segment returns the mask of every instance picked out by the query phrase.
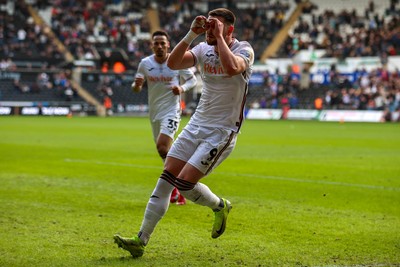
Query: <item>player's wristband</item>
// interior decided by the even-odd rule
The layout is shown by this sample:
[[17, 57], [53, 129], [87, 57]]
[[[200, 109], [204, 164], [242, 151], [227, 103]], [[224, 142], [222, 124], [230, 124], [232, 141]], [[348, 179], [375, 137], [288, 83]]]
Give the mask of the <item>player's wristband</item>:
[[199, 34], [197, 34], [191, 30], [190, 30], [182, 40], [186, 43], [190, 45], [193, 41], [198, 35]]

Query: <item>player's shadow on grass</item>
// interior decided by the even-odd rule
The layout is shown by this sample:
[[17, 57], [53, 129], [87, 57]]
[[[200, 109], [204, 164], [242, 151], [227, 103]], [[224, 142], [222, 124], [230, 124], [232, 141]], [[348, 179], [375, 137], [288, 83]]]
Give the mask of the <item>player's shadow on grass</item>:
[[[139, 265], [136, 266], [142, 266], [145, 264], [146, 260], [143, 258], [134, 258], [131, 256], [117, 256], [115, 257], [107, 257], [109, 258], [103, 257], [99, 259], [93, 259], [93, 265], [91, 266], [100, 266], [104, 265], [111, 266], [117, 266], [117, 265], [126, 263], [128, 267], [129, 266], [133, 266], [131, 265], [134, 263], [138, 263]], [[135, 266], [137, 265], [133, 265], [134, 266]]]

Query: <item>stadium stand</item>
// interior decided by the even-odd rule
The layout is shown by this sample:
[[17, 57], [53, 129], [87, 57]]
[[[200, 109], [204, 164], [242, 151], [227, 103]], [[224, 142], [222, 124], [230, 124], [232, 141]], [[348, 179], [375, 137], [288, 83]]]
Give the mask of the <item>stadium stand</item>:
[[[347, 0], [338, 1], [318, 0], [311, 1], [289, 0], [248, 1], [244, 0], [218, 1], [184, 1], [170, 0], [152, 1], [104, 0], [100, 1], [68, 0], [1, 0], [0, 5], [0, 69], [0, 105], [11, 102], [75, 103], [92, 106], [100, 115], [104, 115], [103, 103], [105, 95], [111, 98], [115, 114], [146, 111], [147, 89], [138, 94], [131, 94], [130, 87], [134, 73], [141, 58], [150, 54], [149, 39], [152, 31], [161, 28], [170, 33], [172, 46], [186, 34], [192, 20], [197, 14], [205, 14], [209, 9], [221, 6], [227, 7], [239, 14], [235, 33], [239, 39], [248, 41], [253, 45], [256, 55], [256, 64], [250, 86], [248, 101], [249, 108], [286, 108], [315, 109], [315, 99], [323, 99], [323, 109], [388, 110], [397, 111], [400, 103], [399, 69], [392, 67], [398, 60], [400, 46], [399, 0], [372, 1], [368, 0], [353, 1]], [[65, 95], [64, 90], [54, 89], [37, 91], [37, 75], [43, 72], [48, 73], [51, 79], [61, 73], [68, 73], [68, 80], [73, 93], [72, 98]], [[343, 71], [343, 64], [354, 65], [356, 61], [373, 62], [370, 67], [360, 64], [350, 70]], [[195, 106], [196, 93], [187, 96], [188, 106]], [[30, 92], [17, 91], [15, 82]], [[310, 59], [304, 60], [304, 55]]]
[[[332, 62], [323, 74], [327, 79], [322, 83], [310, 78], [313, 62], [303, 62], [302, 72], [291, 69], [285, 74], [279, 74], [277, 79], [267, 73], [268, 81], [261, 88], [266, 86], [268, 92], [259, 98], [259, 102], [270, 107], [276, 107], [276, 103], [290, 95], [299, 98], [291, 108], [315, 108], [313, 99], [324, 98], [323, 107], [329, 109], [381, 110], [386, 109], [393, 111], [398, 109], [399, 96], [398, 85], [399, 72], [398, 68], [387, 69], [388, 57], [399, 55], [399, 22], [398, 1], [380, 1], [376, 3], [372, 1], [344, 1], [336, 2], [320, 0], [310, 4], [289, 31], [288, 36], [278, 55], [279, 58], [290, 58], [295, 61], [300, 51], [323, 51], [321, 57], [338, 59], [335, 63]], [[338, 65], [353, 57], [364, 58], [367, 62], [369, 57], [376, 57], [378, 62], [374, 69], [367, 70], [362, 67], [357, 68], [350, 73], [338, 70]], [[284, 80], [292, 80], [288, 86]], [[252, 102], [257, 106], [257, 99]]]

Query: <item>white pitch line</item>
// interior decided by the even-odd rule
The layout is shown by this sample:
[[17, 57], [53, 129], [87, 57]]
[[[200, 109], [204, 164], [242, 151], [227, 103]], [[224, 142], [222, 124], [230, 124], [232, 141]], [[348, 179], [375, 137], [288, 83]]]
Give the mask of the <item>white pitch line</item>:
[[144, 165], [128, 164], [113, 162], [109, 162], [95, 161], [76, 159], [71, 159], [67, 158], [63, 161], [70, 162], [85, 163], [89, 163], [99, 165], [107, 165], [118, 166], [129, 167], [147, 169], [157, 169], [162, 170], [162, 166], [161, 165], [157, 167], [157, 166]]
[[219, 173], [228, 175], [237, 176], [243, 176], [256, 178], [267, 179], [298, 182], [301, 183], [313, 183], [320, 184], [333, 185], [337, 185], [351, 187], [356, 187], [372, 189], [378, 189], [394, 191], [400, 191], [400, 188], [394, 187], [390, 187], [371, 185], [361, 184], [357, 184], [338, 182], [331, 181], [313, 180], [309, 180], [305, 179], [295, 178], [276, 176], [269, 176], [256, 174], [236, 173], [223, 172], [219, 172]]
[[[371, 185], [361, 184], [357, 184], [338, 182], [331, 181], [313, 180], [304, 179], [287, 177], [277, 176], [262, 175], [258, 174], [240, 173], [223, 172], [215, 171], [217, 173], [225, 175], [236, 176], [242, 176], [254, 178], [266, 179], [297, 182], [300, 183], [309, 183], [331, 185], [335, 185], [351, 187], [355, 187], [371, 189], [376, 189], [392, 191], [400, 191], [400, 188], [396, 187], [391, 187]], [[63, 161], [68, 162], [86, 163], [100, 165], [107, 165], [127, 167], [146, 169], [153, 169], [162, 170], [162, 166], [141, 165], [112, 162], [94, 161], [78, 159], [71, 159], [67, 158]]]

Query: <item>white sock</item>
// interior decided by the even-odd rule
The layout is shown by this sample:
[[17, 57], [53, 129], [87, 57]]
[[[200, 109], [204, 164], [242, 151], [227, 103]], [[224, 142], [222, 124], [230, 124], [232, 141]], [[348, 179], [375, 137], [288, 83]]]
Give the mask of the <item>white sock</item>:
[[216, 210], [220, 208], [219, 206], [221, 201], [221, 199], [210, 190], [206, 185], [201, 183], [197, 183], [193, 189], [186, 191], [184, 191], [180, 190], [180, 193], [186, 198], [197, 204], [209, 207], [214, 210]]
[[159, 178], [156, 186], [147, 204], [139, 234], [140, 239], [143, 241], [146, 246], [157, 224], [165, 214], [167, 211], [169, 206], [170, 196], [174, 186], [169, 183], [163, 179]]

